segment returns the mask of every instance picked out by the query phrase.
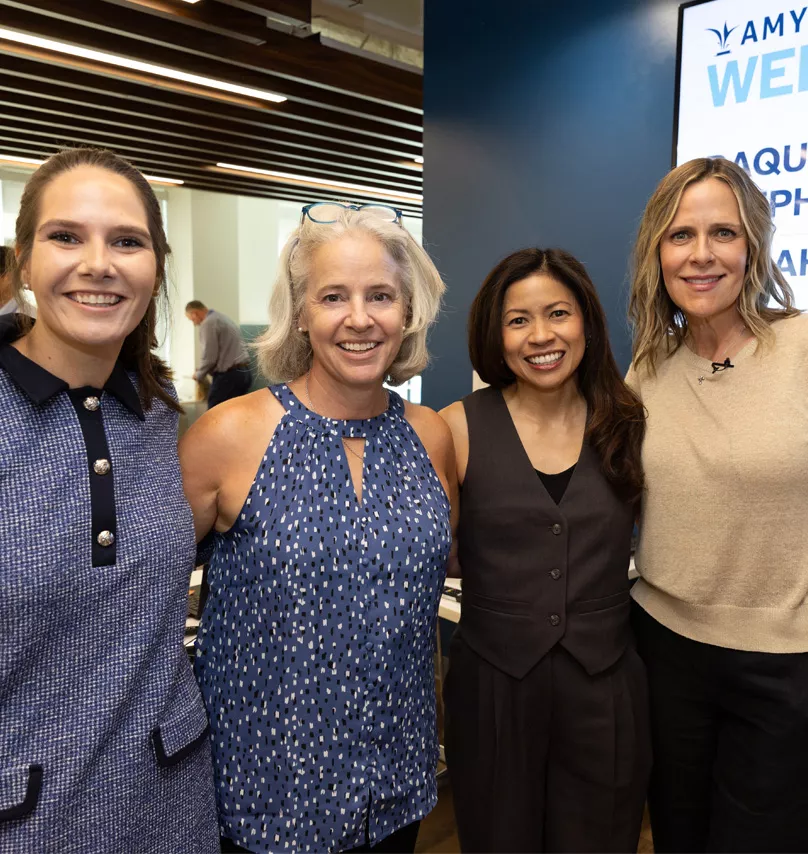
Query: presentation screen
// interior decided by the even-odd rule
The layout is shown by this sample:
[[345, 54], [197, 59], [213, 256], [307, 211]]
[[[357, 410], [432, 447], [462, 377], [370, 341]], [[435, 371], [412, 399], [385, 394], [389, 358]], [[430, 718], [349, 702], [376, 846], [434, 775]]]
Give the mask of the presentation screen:
[[677, 105], [674, 146], [674, 166], [696, 157], [721, 156], [734, 161], [745, 169], [769, 199], [776, 227], [774, 257], [795, 292], [798, 308], [808, 309], [808, 3], [791, 0], [707, 0], [680, 6]]

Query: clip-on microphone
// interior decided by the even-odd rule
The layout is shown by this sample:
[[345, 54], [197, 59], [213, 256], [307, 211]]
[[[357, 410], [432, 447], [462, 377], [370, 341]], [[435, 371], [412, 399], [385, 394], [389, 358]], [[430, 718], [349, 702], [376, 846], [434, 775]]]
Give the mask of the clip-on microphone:
[[734, 366], [731, 362], [729, 356], [722, 362], [712, 362], [713, 374], [717, 372], [725, 370], [729, 368], [733, 368]]

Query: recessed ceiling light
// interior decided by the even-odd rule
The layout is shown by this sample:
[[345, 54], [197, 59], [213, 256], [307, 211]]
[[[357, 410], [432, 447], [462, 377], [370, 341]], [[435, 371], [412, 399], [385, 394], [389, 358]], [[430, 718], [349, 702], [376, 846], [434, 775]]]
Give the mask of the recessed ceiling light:
[[[0, 163], [9, 163], [23, 165], [30, 167], [37, 167], [45, 162], [44, 160], [25, 157], [10, 155], [4, 155], [0, 154]], [[157, 183], [175, 185], [180, 185], [184, 184], [184, 180], [168, 178], [167, 177], [153, 176], [145, 174], [142, 176], [152, 183]]]
[[184, 0], [184, 2], [192, 4], [199, 2], [199, 0]]
[[229, 169], [247, 173], [263, 175], [285, 181], [291, 181], [308, 185], [359, 191], [374, 196], [422, 201], [423, 195], [393, 190], [385, 190], [375, 187], [333, 180], [315, 178], [308, 176], [250, 167], [222, 162], [218, 162], [216, 166], [220, 168]]
[[285, 101], [286, 97], [270, 92], [247, 87], [129, 58], [85, 48], [3, 28], [0, 28], [0, 38], [10, 41], [85, 59], [205, 87], [216, 90], [277, 103]]

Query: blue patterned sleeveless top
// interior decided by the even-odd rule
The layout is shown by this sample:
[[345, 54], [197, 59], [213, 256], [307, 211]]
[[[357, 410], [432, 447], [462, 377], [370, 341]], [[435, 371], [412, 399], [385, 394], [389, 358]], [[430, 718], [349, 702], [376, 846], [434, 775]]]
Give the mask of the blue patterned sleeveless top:
[[[428, 813], [436, 802], [437, 745], [433, 656], [437, 613], [451, 539], [448, 499], [419, 438], [405, 418], [402, 399], [391, 391], [387, 411], [367, 420], [339, 421], [322, 417], [305, 408], [285, 384], [269, 389], [285, 408], [235, 525], [217, 538], [209, 569], [210, 592], [197, 641], [196, 671], [210, 718], [220, 824], [223, 835], [252, 851], [339, 851], [378, 841]], [[341, 437], [365, 437], [364, 479], [361, 503], [355, 493]]]

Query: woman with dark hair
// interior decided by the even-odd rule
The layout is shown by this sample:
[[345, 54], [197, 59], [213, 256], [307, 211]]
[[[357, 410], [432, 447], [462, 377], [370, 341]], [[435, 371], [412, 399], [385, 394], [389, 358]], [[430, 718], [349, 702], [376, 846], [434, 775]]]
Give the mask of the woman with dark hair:
[[15, 294], [30, 288], [39, 306], [36, 323], [18, 313], [0, 318], [0, 810], [0, 851], [202, 854], [219, 850], [206, 711], [182, 644], [189, 578], [195, 552], [193, 521], [183, 494], [176, 449], [178, 405], [167, 367], [152, 353], [158, 297], [164, 297], [167, 245], [158, 203], [147, 181], [133, 166], [107, 150], [73, 149], [52, 156], [30, 178], [23, 193], [16, 229]]
[[639, 454], [645, 426], [642, 405], [622, 381], [610, 349], [603, 310], [584, 266], [561, 250], [524, 249], [507, 257], [490, 272], [473, 304], [469, 324], [470, 361], [489, 386], [442, 410], [454, 436], [461, 493], [458, 548], [463, 577], [462, 614], [451, 647], [451, 665], [445, 688], [447, 755], [461, 846], [464, 851], [636, 851], [650, 766], [645, 674], [630, 637], [629, 572], [631, 532], [643, 483]]

